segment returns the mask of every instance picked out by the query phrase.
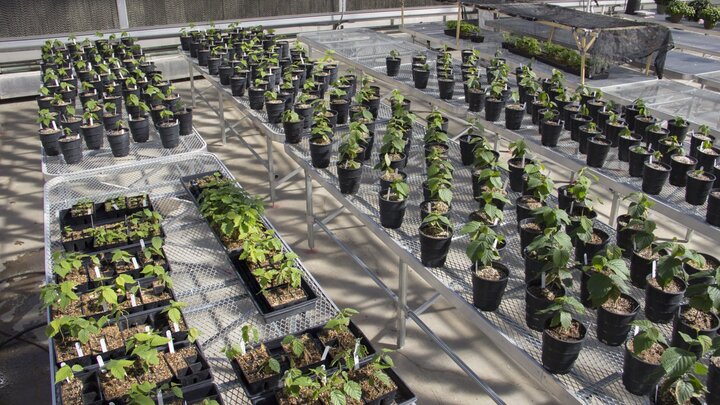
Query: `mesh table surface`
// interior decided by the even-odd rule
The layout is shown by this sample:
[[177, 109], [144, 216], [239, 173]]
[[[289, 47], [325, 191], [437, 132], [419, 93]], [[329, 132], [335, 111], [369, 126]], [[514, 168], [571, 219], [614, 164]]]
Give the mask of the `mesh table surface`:
[[171, 266], [176, 299], [188, 303], [183, 312], [189, 327], [195, 327], [202, 333], [198, 340], [211, 366], [215, 378], [226, 404], [250, 404], [240, 383], [221, 349], [228, 344], [240, 342], [242, 325], [249, 324], [257, 327], [264, 342], [322, 324], [338, 311], [307, 270], [301, 265], [306, 281], [318, 296], [317, 302], [312, 310], [267, 325], [258, 313], [224, 251], [180, 182], [180, 177], [211, 171], [219, 171], [228, 177], [233, 177], [226, 167], [212, 154], [202, 153], [190, 156], [175, 156], [158, 164], [154, 162], [142, 163], [132, 167], [115, 167], [85, 175], [81, 174], [61, 177], [48, 181], [45, 187], [45, 266], [49, 278], [52, 267], [51, 252], [61, 249], [58, 213], [84, 197], [99, 201], [122, 194], [148, 193], [156, 210], [163, 216], [163, 228], [167, 236], [164, 247]]
[[[510, 270], [510, 279], [500, 308], [495, 312], [481, 312], [472, 307], [471, 263], [465, 253], [469, 238], [458, 235], [458, 231], [467, 220], [470, 213], [478, 209], [478, 203], [472, 198], [471, 175], [470, 168], [461, 166], [458, 144], [453, 142], [450, 149], [450, 156], [455, 168], [452, 209], [449, 216], [456, 229], [445, 267], [426, 269], [449, 290], [456, 294], [461, 305], [466, 305], [473, 309], [475, 315], [486, 320], [520, 351], [529, 355], [533, 361], [540, 362], [541, 350], [541, 333], [530, 330], [525, 324], [525, 301], [524, 262], [519, 253], [520, 247], [519, 235], [517, 231], [515, 208], [507, 205], [504, 211], [505, 219], [496, 230], [506, 237], [506, 246], [501, 253], [502, 261]], [[420, 273], [425, 268], [419, 263], [420, 249], [418, 230], [421, 223], [419, 205], [422, 201], [421, 183], [426, 179], [423, 146], [424, 127], [415, 124], [411, 151], [405, 170], [410, 192], [403, 224], [398, 230], [384, 229], [379, 225], [378, 196], [379, 191], [378, 172], [371, 169], [377, 162], [381, 136], [384, 132], [385, 127], [379, 124], [375, 137], [376, 143], [372, 159], [363, 166], [362, 184], [357, 194], [343, 197], [358, 210], [362, 221], [376, 224], [368, 227], [383, 240], [393, 243], [408, 251], [418, 259], [415, 263], [407, 263]], [[629, 394], [624, 388], [620, 379], [623, 365], [623, 351], [621, 347], [609, 347], [599, 342], [596, 337], [596, 314], [590, 309], [586, 315], [578, 316], [588, 328], [588, 334], [579, 357], [571, 373], [566, 375], [546, 376], [577, 398], [580, 402], [603, 404], [619, 404], [646, 403], [647, 399]], [[333, 158], [328, 169], [316, 169], [312, 167], [308, 141], [306, 137], [300, 144], [285, 146], [291, 157], [312, 172], [314, 178], [327, 188], [339, 189], [336, 167], [338, 141], [333, 146]], [[644, 299], [644, 290], [630, 287], [632, 296], [642, 303]], [[579, 297], [579, 274], [575, 274], [574, 286], [567, 293]], [[614, 230], [604, 224], [595, 224], [610, 235], [614, 243]], [[512, 201], [520, 195], [511, 191], [508, 198]], [[477, 320], [468, 319], [469, 324], [481, 325]], [[671, 329], [663, 327], [665, 333], [668, 337]], [[551, 382], [544, 379], [544, 385]], [[642, 312], [637, 318], [643, 318]]]

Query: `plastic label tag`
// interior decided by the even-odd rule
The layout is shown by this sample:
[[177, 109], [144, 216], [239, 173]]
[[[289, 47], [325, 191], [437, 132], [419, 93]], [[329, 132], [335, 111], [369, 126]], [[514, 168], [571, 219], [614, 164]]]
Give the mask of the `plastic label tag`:
[[324, 361], [329, 353], [329, 352], [331, 348], [330, 346], [325, 346], [321, 359], [321, 361]]
[[354, 365], [354, 369], [357, 370], [359, 367], [360, 366], [359, 361], [358, 354], [357, 354], [360, 342], [359, 339], [355, 341], [356, 342], [353, 354]]
[[148, 206], [148, 202], [147, 198], [144, 198], [143, 201], [143, 207], [147, 207]]
[[146, 246], [144, 240], [145, 239], [140, 239], [140, 245], [142, 250], [145, 250]]
[[97, 358], [96, 359], [100, 368], [103, 369], [105, 366], [104, 362], [101, 356], [99, 355], [95, 357]]
[[148, 332], [151, 330], [150, 326], [148, 325], [145, 326], [145, 331]]
[[588, 262], [587, 253], [585, 253], [583, 254], [584, 260], [584, 264], [587, 265], [588, 265]]
[[75, 348], [77, 353], [79, 357], [83, 357], [84, 355], [84, 354], [81, 347], [79, 342], [75, 342]]
[[657, 262], [658, 261], [653, 261], [652, 264], [652, 278], [656, 278]]
[[135, 295], [131, 295], [130, 298], [132, 307], [137, 306], [137, 304], [136, 300]]
[[56, 124], [55, 121], [51, 121], [51, 126], [52, 124], [53, 129], [57, 130], [58, 129]]
[[541, 275], [541, 288], [545, 288], [546, 286], [546, 275], [544, 271]]
[[136, 258], [134, 257], [131, 258], [133, 266], [135, 269], [139, 269], [139, 265]]
[[114, 203], [113, 202], [112, 206], [114, 210], [119, 210], [119, 207]]
[[161, 389], [158, 389], [156, 397], [157, 403], [159, 405], [164, 405], [162, 391]]
[[171, 331], [167, 330], [169, 331], [166, 331], [166, 337], [169, 339], [168, 346], [170, 353], [175, 353], [174, 343], [173, 343]]
[[106, 343], [105, 338], [101, 338], [100, 341], [101, 349], [103, 353], [108, 351]]
[[101, 278], [101, 274], [99, 269], [98, 266], [94, 266], [94, 271], [97, 278]]
[[245, 355], [246, 353], [246, 347], [245, 349], [246, 344], [243, 338], [241, 338], [240, 341], [240, 350], [242, 355]]
[[635, 326], [633, 332], [633, 336], [636, 336], [639, 332], [639, 326]]
[[179, 324], [177, 322], [173, 322], [173, 327], [175, 332], [179, 332], [180, 331]]
[[497, 237], [496, 239], [494, 239], [493, 245], [493, 249], [496, 249], [497, 247], [498, 241]]

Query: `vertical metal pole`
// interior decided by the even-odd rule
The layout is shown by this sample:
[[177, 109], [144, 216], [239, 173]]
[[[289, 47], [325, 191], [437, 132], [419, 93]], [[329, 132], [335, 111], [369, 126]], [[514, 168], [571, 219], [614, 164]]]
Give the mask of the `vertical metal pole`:
[[192, 108], [194, 109], [196, 106], [195, 85], [194, 80], [194, 72], [193, 65], [190, 59], [188, 59], [188, 66], [190, 81], [191, 90], [191, 94]]
[[405, 313], [407, 302], [407, 264], [400, 259], [399, 260], [399, 290], [397, 308], [398, 335], [397, 336], [397, 348], [400, 349], [405, 345], [407, 314]]
[[219, 104], [218, 110], [221, 126], [221, 130], [222, 142], [224, 146], [226, 143], [226, 124], [224, 114], [224, 106], [223, 93], [224, 91], [220, 88], [218, 88], [218, 106]]
[[685, 243], [689, 243], [690, 242], [692, 237], [694, 234], [694, 229], [688, 228], [687, 227], [685, 239]]
[[614, 190], [612, 190], [613, 196], [609, 219], [609, 224], [610, 226], [614, 226], [614, 225], [617, 215], [619, 207], [619, 193]]
[[403, 0], [401, 0], [401, 27], [404, 27], [404, 23], [405, 7], [405, 1]]
[[313, 197], [312, 180], [309, 174], [309, 170], [305, 168], [304, 172], [305, 178], [306, 200], [306, 219], [308, 238], [308, 245], [309, 249], [314, 249], [315, 244], [314, 237], [314, 213], [312, 197]]
[[581, 85], [585, 84], [586, 59], [587, 54], [586, 49], [586, 37], [584, 34], [581, 40], [582, 47], [581, 52], [581, 76], [580, 81], [581, 79]]
[[457, 2], [458, 9], [457, 16], [456, 37], [456, 47], [460, 48], [459, 47], [460, 32], [461, 18], [461, 6], [462, 8], [461, 2]]
[[116, 0], [116, 4], [118, 15], [118, 19], [119, 25], [121, 29], [125, 29], [129, 28], [129, 21], [126, 0]]
[[270, 192], [270, 199], [272, 204], [274, 204], [276, 198], [275, 191], [275, 174], [273, 152], [273, 144], [269, 135], [265, 135], [266, 140], [267, 152], [267, 158], [268, 180]]

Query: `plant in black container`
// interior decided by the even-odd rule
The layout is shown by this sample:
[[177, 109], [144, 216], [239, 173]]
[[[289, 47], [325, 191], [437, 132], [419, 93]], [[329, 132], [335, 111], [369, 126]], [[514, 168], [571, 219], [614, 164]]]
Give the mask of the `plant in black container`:
[[[623, 127], [618, 134], [618, 160], [625, 162], [629, 162], [632, 149], [640, 145], [643, 138], [639, 136], [632, 133], [628, 127]], [[633, 177], [639, 177], [638, 175]]]
[[287, 110], [282, 113], [282, 120], [285, 137], [285, 142], [291, 144], [296, 144], [300, 142], [303, 134], [304, 120], [298, 113], [292, 110]]
[[675, 136], [680, 143], [684, 142], [686, 136], [689, 128], [689, 124], [682, 116], [677, 116], [673, 119], [668, 120], [667, 124], [667, 128], [670, 136]]
[[380, 191], [379, 196], [379, 201], [380, 221], [382, 226], [388, 228], [395, 229], [399, 228], [402, 224], [405, 212], [407, 199], [409, 192], [409, 185], [402, 179], [396, 179], [390, 184], [388, 188]]
[[683, 269], [683, 263], [696, 256], [682, 245], [674, 242], [667, 242], [656, 245], [652, 252], [663, 253], [653, 265], [653, 272], [647, 277], [645, 315], [648, 319], [656, 323], [667, 323], [671, 321], [680, 306], [687, 285], [685, 280], [686, 275]]
[[670, 135], [667, 129], [662, 128], [659, 122], [657, 122], [645, 128], [644, 142], [650, 145], [653, 150], [659, 150], [660, 146], [660, 141]]
[[488, 121], [497, 121], [502, 113], [504, 104], [503, 92], [507, 87], [506, 82], [501, 78], [500, 78], [493, 81], [490, 86], [488, 93], [485, 98], [485, 119]]
[[451, 222], [445, 215], [434, 212], [430, 212], [425, 217], [419, 229], [421, 250], [421, 260], [424, 265], [430, 267], [443, 267], [452, 241], [453, 230]]
[[505, 109], [505, 125], [507, 129], [513, 130], [517, 130], [521, 128], [522, 124], [522, 120], [524, 116], [525, 112], [525, 108], [524, 104], [520, 103], [520, 99], [518, 91], [513, 91], [510, 97], [511, 103], [506, 104]]
[[605, 231], [593, 226], [593, 221], [583, 214], [579, 217], [579, 221], [575, 222], [570, 233], [573, 238], [575, 246], [575, 260], [584, 264], [588, 264], [597, 253], [604, 249], [608, 242], [609, 236]]
[[398, 75], [400, 68], [401, 62], [400, 53], [394, 49], [390, 51], [389, 55], [386, 59], [386, 72], [388, 76], [393, 77]]
[[535, 163], [529, 158], [527, 145], [523, 139], [518, 139], [518, 140], [510, 143], [509, 148], [511, 152], [511, 159], [508, 160], [509, 180], [510, 188], [516, 192], [523, 192], [523, 177], [526, 165]]
[[79, 163], [82, 159], [82, 139], [79, 134], [72, 134], [70, 128], [65, 128], [64, 131], [67, 135], [59, 139], [59, 145], [66, 164], [74, 164]]
[[590, 265], [584, 267], [584, 276], [589, 276], [587, 283], [587, 289], [593, 305], [598, 308], [597, 335], [600, 341], [611, 346], [619, 346], [625, 341], [634, 319], [640, 308], [640, 303], [628, 294], [627, 281], [629, 277], [629, 272], [619, 248], [611, 245], [607, 247], [605, 253], [594, 256]]
[[179, 100], [175, 105], [173, 111], [177, 120], [179, 124], [179, 132], [180, 136], [185, 136], [193, 133], [193, 111], [191, 107], [186, 107], [185, 103]]
[[[361, 153], [365, 150], [359, 145], [362, 138], [362, 132], [358, 123], [352, 123], [349, 134], [347, 135], [338, 149], [338, 154], [337, 171], [340, 191], [344, 194], [355, 194], [359, 189], [361, 183], [362, 169], [362, 162]], [[354, 128], [352, 124], [357, 124]]]
[[624, 120], [619, 117], [621, 116], [613, 111], [609, 111], [609, 115], [605, 123], [600, 125], [605, 135], [611, 142], [612, 147], [618, 147], [619, 143], [619, 135], [622, 130], [627, 127]]
[[525, 182], [523, 191], [523, 195], [516, 200], [516, 207], [518, 226], [522, 220], [528, 218], [532, 215], [533, 211], [542, 207], [546, 204], [546, 199], [553, 192], [554, 184], [542, 164], [527, 164], [525, 167]]
[[162, 144], [164, 148], [173, 148], [178, 146], [180, 142], [179, 123], [175, 118], [175, 114], [169, 109], [165, 109], [160, 112], [160, 121], [157, 128]]
[[468, 103], [469, 112], [481, 112], [485, 104], [485, 91], [482, 86], [477, 68], [471, 68], [471, 73], [465, 82], [464, 86], [466, 90], [465, 98]]
[[448, 59], [443, 61], [442, 70], [438, 71], [438, 76], [439, 98], [443, 100], [449, 100], [453, 98], [455, 83], [453, 71], [452, 61]]
[[329, 165], [333, 139], [332, 140], [333, 131], [324, 115], [320, 115], [315, 117], [315, 123], [312, 128], [309, 142], [312, 162], [314, 167], [319, 168], [327, 168]]
[[545, 369], [554, 374], [565, 374], [569, 372], [578, 356], [587, 332], [585, 326], [578, 320], [573, 317], [573, 312], [584, 313], [584, 307], [575, 299], [569, 296], [561, 296], [554, 299], [553, 304], [539, 312], [552, 314], [552, 318], [548, 321], [543, 331], [542, 342], [542, 362]]
[[587, 165], [591, 167], [602, 168], [604, 165], [610, 150], [611, 145], [611, 141], [605, 137], [601, 136], [595, 136], [588, 139], [587, 148], [587, 154], [586, 161]]
[[671, 169], [669, 180], [669, 184], [679, 187], [684, 187], [687, 185], [688, 173], [689, 172], [695, 169], [697, 162], [696, 158], [684, 154], [684, 150], [674, 137], [661, 141], [660, 146], [660, 152], [663, 153], [663, 162], [669, 164]]
[[628, 169], [630, 177], [643, 177], [644, 170], [645, 164], [652, 155], [653, 151], [644, 146], [637, 144], [639, 145], [634, 146], [629, 149], [628, 162], [629, 162]]
[[642, 396], [650, 394], [656, 387], [664, 373], [660, 358], [668, 345], [661, 331], [654, 326], [649, 320], [635, 320], [631, 324], [637, 332], [625, 344], [622, 380], [624, 386], [630, 393]]
[[49, 156], [56, 156], [60, 154], [60, 147], [58, 142], [63, 133], [60, 127], [58, 126], [56, 121], [57, 113], [53, 113], [46, 109], [41, 109], [38, 113], [38, 117], [37, 122], [41, 124], [41, 129], [39, 130], [39, 134], [45, 154]]
[[704, 205], [707, 200], [714, 183], [716, 179], [716, 175], [700, 169], [701, 170], [692, 170], [687, 172], [687, 186], [685, 196], [685, 201], [692, 205], [699, 206]]
[[124, 126], [125, 123], [121, 120], [115, 121], [115, 126], [107, 132], [107, 137], [114, 157], [123, 157], [128, 155], [129, 153], [130, 140], [129, 129]]
[[[681, 305], [674, 317], [671, 345], [693, 352], [699, 356], [702, 352], [700, 347], [690, 345], [681, 337], [683, 333], [695, 339], [705, 336], [712, 339], [717, 335], [717, 331], [720, 326], [720, 319], [717, 315], [717, 310], [720, 306], [720, 298], [717, 294], [720, 290], [718, 286], [718, 276], [720, 276], [720, 268], [709, 271], [712, 275], [708, 277], [706, 273], [695, 273], [690, 278], [690, 284], [685, 294], [689, 300], [687, 305]], [[694, 260], [700, 260], [701, 256], [689, 250], [688, 255], [695, 255]], [[693, 281], [699, 279], [699, 283]]]
[[643, 181], [642, 184], [642, 191], [651, 195], [658, 195], [662, 191], [663, 187], [669, 178], [671, 169], [670, 165], [661, 162], [662, 156], [659, 152], [654, 152], [648, 156], [648, 160], [644, 164], [642, 172]]
[[417, 66], [413, 66], [412, 72], [414, 83], [415, 88], [420, 89], [426, 89], [430, 73], [429, 65], [427, 64]]
[[463, 235], [469, 235], [470, 241], [466, 250], [467, 257], [474, 263], [469, 267], [472, 274], [473, 294], [473, 305], [483, 311], [495, 311], [499, 306], [506, 287], [509, 275], [509, 271], [506, 266], [499, 262], [500, 256], [498, 252], [499, 244], [504, 244], [504, 237], [495, 233], [492, 229], [478, 222], [473, 221], [466, 224], [459, 232]]
[[[245, 325], [242, 328], [242, 338], [240, 344], [231, 345], [226, 347], [222, 350], [230, 362], [233, 363], [233, 367], [240, 371], [241, 377], [246, 390], [251, 395], [257, 394], [264, 390], [274, 388], [280, 380], [281, 376], [281, 365], [277, 358], [272, 356], [264, 344], [259, 342], [259, 334], [256, 328]], [[247, 350], [248, 345], [257, 345]]]
[[593, 137], [601, 136], [601, 132], [597, 125], [594, 121], [591, 121], [583, 125], [578, 128], [578, 132], [579, 152], [582, 154], [588, 154], [588, 140]]
[[648, 219], [649, 210], [655, 203], [650, 201], [645, 194], [638, 192], [633, 192], [624, 199], [630, 201], [627, 213], [617, 217], [616, 224], [616, 242], [619, 247], [623, 249], [623, 255], [629, 258], [634, 250], [633, 241], [634, 235], [643, 229], [644, 224]]
[[132, 102], [137, 104], [138, 111], [133, 114], [129, 114], [129, 118], [128, 125], [134, 142], [141, 143], [145, 142], [149, 140], [150, 124], [147, 114], [151, 109], [135, 95], [130, 95], [127, 105], [130, 106]]
[[563, 121], [559, 119], [559, 116], [556, 110], [549, 109], [544, 112], [540, 121], [541, 135], [541, 142], [544, 146], [551, 147], [556, 147], [560, 137], [563, 127]]
[[[662, 352], [661, 363], [665, 374], [664, 379], [658, 387], [656, 392], [652, 393], [656, 399], [655, 403], [659, 405], [698, 404], [703, 403], [699, 400], [707, 390], [701, 380], [708, 372], [707, 366], [698, 361], [694, 353], [675, 347], [671, 347]], [[688, 340], [701, 347], [704, 355], [709, 350], [712, 344], [709, 338], [693, 339], [685, 335]]]
[[278, 94], [273, 91], [266, 91], [264, 94], [264, 103], [268, 118], [268, 122], [271, 123], [276, 124], [281, 122], [281, 115], [285, 108], [284, 101], [278, 98]]

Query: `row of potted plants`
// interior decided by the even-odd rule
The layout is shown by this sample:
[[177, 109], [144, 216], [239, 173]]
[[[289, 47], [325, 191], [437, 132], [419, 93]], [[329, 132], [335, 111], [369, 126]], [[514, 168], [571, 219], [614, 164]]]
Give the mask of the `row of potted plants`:
[[457, 29], [458, 23], [460, 26], [460, 32], [459, 34], [461, 39], [470, 40], [475, 43], [480, 43], [484, 41], [484, 36], [481, 29], [478, 26], [467, 21], [461, 20], [459, 22], [456, 20], [448, 20], [445, 24], [446, 28], [444, 31], [445, 34], [454, 38], [457, 34]]
[[[66, 44], [58, 40], [49, 40], [43, 45], [41, 67], [43, 84], [37, 99], [39, 110], [40, 138], [47, 156], [57, 156], [62, 152], [66, 163], [73, 164], [80, 162], [83, 155], [82, 138], [88, 150], [98, 150], [104, 147], [104, 139], [106, 135], [115, 158], [129, 155], [130, 133], [137, 144], [147, 142], [150, 137], [150, 115], [163, 146], [169, 149], [179, 145], [180, 136], [192, 133], [192, 110], [185, 106], [169, 81], [165, 80], [152, 63], [148, 62], [133, 38], [127, 36], [105, 39], [100, 35], [94, 43], [87, 38], [79, 44], [72, 36]], [[82, 114], [75, 113], [78, 98], [82, 109]], [[123, 104], [127, 113], [127, 119], [123, 113]]]
[[663, 5], [662, 9], [657, 11], [668, 14], [668, 20], [674, 23], [678, 23], [684, 18], [693, 21], [703, 20], [703, 25], [705, 29], [713, 29], [718, 21], [720, 21], [720, 9], [707, 0], [694, 0], [689, 2], [685, 2], [677, 0], [673, 0]]

